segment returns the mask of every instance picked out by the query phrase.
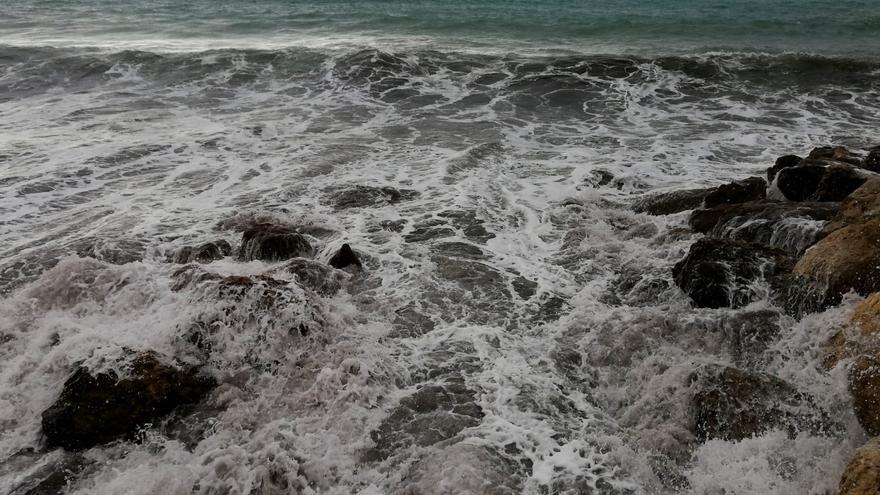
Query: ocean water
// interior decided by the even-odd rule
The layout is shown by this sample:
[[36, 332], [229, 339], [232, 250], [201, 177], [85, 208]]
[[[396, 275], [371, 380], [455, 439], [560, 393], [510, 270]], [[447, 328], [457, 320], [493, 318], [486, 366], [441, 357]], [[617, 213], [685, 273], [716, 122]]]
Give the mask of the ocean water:
[[[75, 366], [123, 369], [132, 351], [152, 350], [203, 368], [221, 384], [192, 415], [145, 429], [140, 442], [121, 442], [85, 451], [65, 492], [75, 494], [508, 494], [834, 494], [845, 461], [865, 437], [850, 409], [843, 369], [820, 372], [821, 342], [833, 334], [853, 302], [801, 320], [775, 315], [779, 335], [745, 365], [730, 348], [730, 327], [778, 311], [766, 300], [739, 310], [695, 310], [671, 281], [670, 271], [696, 237], [682, 230], [687, 214], [657, 217], [632, 212], [631, 203], [646, 193], [712, 185], [764, 172], [777, 156], [837, 143], [858, 151], [880, 144], [880, 45], [875, 1], [557, 1], [171, 2], [6, 0], [0, 13], [0, 489], [10, 492], [66, 459], [64, 453], [43, 448], [39, 419]], [[258, 289], [227, 301], [210, 281], [177, 288], [181, 275], [167, 257], [181, 246], [221, 238], [237, 247], [243, 229], [263, 220], [299, 227], [309, 233], [322, 262], [347, 242], [364, 256], [365, 273], [350, 277], [334, 296], [305, 289], [271, 263], [219, 260], [204, 268], [226, 276], [272, 272], [287, 284], [284, 303], [267, 308]], [[741, 442], [695, 441], [689, 404], [694, 373], [712, 364], [732, 364], [776, 375], [815, 395], [843, 426], [834, 436], [774, 431]], [[337, 209], [333, 194], [357, 184], [415, 190], [414, 199], [367, 208]], [[193, 342], [188, 331], [213, 321], [210, 352]]]

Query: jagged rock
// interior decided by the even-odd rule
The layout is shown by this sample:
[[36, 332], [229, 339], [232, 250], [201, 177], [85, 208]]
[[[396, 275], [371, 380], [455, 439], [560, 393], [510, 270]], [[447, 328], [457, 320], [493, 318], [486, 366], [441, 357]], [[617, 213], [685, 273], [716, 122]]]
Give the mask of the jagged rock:
[[813, 163], [805, 159], [800, 165], [778, 171], [776, 184], [779, 190], [788, 200], [795, 201], [841, 201], [865, 182], [867, 177], [848, 164], [834, 164], [829, 166]]
[[722, 205], [734, 204], [763, 199], [766, 197], [766, 191], [767, 183], [763, 178], [757, 177], [749, 177], [749, 178], [733, 182], [719, 186], [707, 195], [704, 200], [704, 207], [711, 208]]
[[92, 462], [80, 454], [76, 453], [65, 453], [63, 457], [56, 462], [52, 462], [30, 475], [7, 495], [61, 495], [65, 493], [72, 482], [91, 466]]
[[247, 230], [243, 233], [241, 246], [238, 258], [243, 261], [261, 260], [266, 261], [279, 261], [297, 257], [314, 257], [314, 249], [304, 236], [287, 227], [268, 224], [263, 224]]
[[868, 434], [872, 436], [880, 435], [880, 357], [874, 355], [862, 355], [856, 358], [849, 371], [849, 390], [852, 396], [855, 414], [859, 422]]
[[368, 462], [383, 460], [391, 456], [402, 446], [430, 446], [453, 437], [466, 428], [478, 425], [484, 414], [477, 402], [475, 392], [467, 388], [460, 378], [450, 378], [441, 383], [423, 386], [411, 395], [402, 399], [380, 426], [370, 434], [376, 445], [362, 454], [363, 461]]
[[765, 296], [756, 287], [756, 281], [765, 280], [772, 289], [781, 289], [787, 281], [786, 275], [790, 272], [794, 261], [782, 251], [757, 244], [721, 239], [703, 238], [694, 243], [686, 257], [673, 267], [673, 276], [676, 284], [690, 296], [695, 306], [713, 308], [727, 307], [738, 308]]
[[716, 189], [714, 188], [700, 188], [698, 189], [693, 189], [651, 194], [641, 198], [633, 204], [633, 210], [638, 213], [646, 213], [652, 215], [668, 215], [698, 208], [702, 205], [705, 198]]
[[354, 251], [349, 244], [343, 244], [339, 251], [329, 260], [328, 264], [334, 268], [341, 269], [351, 266], [355, 266], [362, 269], [362, 264], [356, 253]]
[[417, 198], [419, 194], [417, 191], [405, 189], [398, 189], [391, 187], [380, 187], [357, 185], [331, 194], [331, 202], [336, 209], [347, 209], [352, 208], [375, 207], [383, 206]]
[[862, 162], [861, 158], [858, 154], [852, 153], [843, 146], [825, 146], [815, 148], [810, 152], [807, 158], [809, 160], [820, 160], [846, 163], [852, 165], [860, 166]]
[[199, 375], [196, 369], [180, 369], [161, 363], [153, 353], [141, 353], [132, 361], [130, 375], [120, 376], [114, 370], [95, 374], [84, 368], [78, 368], [65, 383], [60, 396], [52, 406], [42, 413], [42, 426], [48, 447], [62, 447], [69, 450], [80, 450], [122, 438], [133, 438], [140, 427], [158, 420], [172, 412], [179, 406], [199, 402], [216, 384], [212, 378]]
[[688, 222], [694, 231], [707, 234], [713, 237], [752, 242], [785, 250], [793, 255], [799, 255], [807, 248], [819, 240], [823, 235], [821, 223], [836, 215], [838, 204], [829, 202], [803, 202], [797, 203], [782, 201], [764, 200], [746, 203], [720, 206], [710, 209], [694, 210]]
[[880, 173], [880, 147], [876, 147], [871, 150], [865, 159], [862, 164], [862, 168], [873, 172]]
[[880, 356], [880, 314], [880, 291], [870, 295], [856, 305], [845, 329], [837, 332], [827, 343], [827, 353], [823, 363], [826, 370], [834, 367], [842, 360], [860, 355], [869, 355]]
[[827, 413], [816, 406], [815, 399], [799, 391], [792, 385], [778, 378], [762, 373], [750, 373], [730, 367], [718, 366], [708, 366], [697, 379], [698, 383], [693, 399], [695, 436], [701, 441], [712, 439], [733, 440], [742, 440], [771, 429], [786, 429], [792, 437], [799, 431], [823, 433], [836, 429]]
[[337, 293], [341, 288], [346, 276], [344, 273], [337, 270], [332, 267], [313, 260], [297, 258], [285, 263], [280, 269], [294, 275], [298, 283], [302, 286], [311, 289], [320, 294], [327, 295], [332, 295]]
[[218, 241], [208, 242], [195, 247], [191, 246], [184, 246], [176, 251], [173, 258], [173, 262], [179, 264], [184, 264], [196, 262], [201, 263], [207, 263], [224, 258], [232, 254], [232, 247], [226, 240], [216, 240]]
[[870, 178], [843, 200], [836, 215], [825, 226], [823, 230], [826, 235], [842, 227], [853, 224], [863, 223], [880, 218], [880, 178]]
[[779, 171], [783, 169], [797, 166], [802, 160], [802, 158], [796, 155], [786, 155], [778, 158], [773, 166], [767, 169], [767, 180], [772, 183]]
[[818, 294], [825, 304], [835, 304], [840, 301], [841, 296], [851, 290], [863, 295], [880, 290], [880, 224], [880, 220], [873, 220], [867, 223], [847, 226], [835, 231], [807, 250], [794, 267], [794, 273], [806, 281], [804, 289]]
[[839, 495], [876, 495], [880, 489], [880, 437], [872, 439], [854, 453], [843, 472], [839, 485]]

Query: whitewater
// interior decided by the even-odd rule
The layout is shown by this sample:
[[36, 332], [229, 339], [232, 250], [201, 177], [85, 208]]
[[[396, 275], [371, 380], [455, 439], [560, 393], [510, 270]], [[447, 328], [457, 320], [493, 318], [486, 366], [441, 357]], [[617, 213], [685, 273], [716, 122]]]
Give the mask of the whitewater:
[[[880, 60], [860, 56], [713, 49], [661, 55], [600, 44], [485, 46], [365, 33], [302, 39], [132, 37], [126, 45], [113, 36], [46, 32], [25, 44], [20, 31], [0, 34], [0, 492], [24, 494], [27, 481], [66, 464], [77, 466], [63, 494], [481, 493], [490, 494], [776, 494], [835, 493], [843, 465], [866, 437], [850, 409], [844, 370], [823, 371], [821, 343], [835, 333], [856, 301], [796, 320], [765, 299], [739, 309], [696, 309], [672, 281], [671, 270], [698, 236], [687, 229], [687, 213], [652, 217], [631, 207], [648, 193], [716, 185], [764, 172], [778, 156], [834, 143], [860, 151], [880, 143]], [[194, 409], [143, 429], [137, 441], [119, 441], [73, 454], [43, 447], [40, 419], [76, 366], [126, 373], [132, 353], [150, 350], [201, 368], [219, 383]], [[842, 426], [834, 435], [773, 430], [742, 441], [695, 440], [689, 403], [698, 370], [716, 363], [773, 374], [814, 395]], [[265, 221], [304, 232], [324, 263], [346, 243], [360, 253], [364, 269], [337, 273], [339, 290], [313, 290], [275, 263], [226, 257], [196, 268], [170, 262], [178, 248], [223, 238], [237, 251], [244, 230]], [[229, 300], [195, 270], [226, 276], [270, 275], [284, 285], [283, 297], [268, 305], [260, 287]], [[730, 336], [758, 314], [779, 332], [745, 361]], [[338, 194], [361, 185], [412, 191], [404, 199], [343, 208]], [[212, 325], [208, 345], [192, 337], [207, 321]], [[813, 224], [792, 228], [814, 233]]]

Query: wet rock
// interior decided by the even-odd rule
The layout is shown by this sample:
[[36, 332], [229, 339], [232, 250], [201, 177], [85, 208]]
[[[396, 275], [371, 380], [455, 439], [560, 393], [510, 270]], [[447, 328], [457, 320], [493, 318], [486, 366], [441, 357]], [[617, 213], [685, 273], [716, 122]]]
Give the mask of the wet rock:
[[863, 223], [880, 218], [880, 178], [870, 178], [843, 200], [836, 215], [825, 226], [823, 230], [826, 235], [842, 227], [849, 225]]
[[711, 208], [722, 205], [734, 204], [763, 199], [766, 197], [767, 182], [762, 178], [758, 177], [749, 177], [749, 178], [722, 185], [716, 188], [706, 196], [703, 203], [705, 208]]
[[434, 251], [439, 254], [446, 256], [451, 256], [463, 258], [478, 259], [485, 259], [486, 257], [481, 248], [465, 242], [445, 242], [434, 246]]
[[397, 220], [385, 220], [380, 222], [379, 226], [382, 230], [399, 233], [403, 231], [405, 227], [408, 222], [406, 219], [401, 219]]
[[484, 244], [489, 240], [496, 237], [494, 233], [488, 231], [485, 227], [485, 222], [477, 217], [475, 211], [463, 210], [447, 210], [438, 213], [438, 217], [448, 220], [454, 228], [460, 230], [467, 239], [473, 242]]
[[807, 158], [809, 160], [841, 162], [857, 166], [861, 165], [862, 161], [861, 157], [858, 154], [852, 153], [846, 148], [842, 146], [825, 146], [815, 148], [810, 152]]
[[752, 367], [759, 363], [762, 354], [777, 337], [781, 329], [780, 321], [786, 317], [777, 310], [764, 309], [755, 311], [739, 312], [723, 320], [722, 329], [724, 340], [729, 349], [735, 363], [740, 366], [747, 367]]
[[854, 453], [843, 472], [839, 485], [839, 495], [876, 495], [880, 489], [880, 437], [872, 439]]
[[823, 236], [822, 224], [837, 213], [837, 203], [825, 202], [794, 202], [762, 200], [753, 202], [731, 205], [724, 205], [709, 209], [694, 210], [688, 222], [694, 231], [707, 234], [713, 237], [752, 242], [784, 250], [793, 255], [799, 255]]
[[195, 262], [207, 264], [215, 260], [218, 260], [231, 255], [232, 251], [231, 245], [226, 240], [216, 240], [218, 241], [209, 242], [196, 246], [185, 246], [178, 249], [175, 253], [173, 258], [173, 262], [179, 264], [186, 264]]
[[767, 169], [767, 180], [772, 183], [779, 171], [783, 169], [797, 166], [802, 160], [802, 158], [796, 155], [786, 155], [778, 158], [773, 166]]
[[534, 296], [537, 291], [538, 283], [530, 280], [522, 276], [518, 276], [511, 281], [513, 291], [523, 299], [527, 300]]
[[668, 215], [698, 208], [702, 205], [705, 198], [710, 194], [715, 191], [715, 188], [702, 188], [698, 189], [693, 189], [651, 194], [641, 198], [633, 204], [633, 210], [638, 213], [646, 213], [650, 215]]
[[842, 295], [852, 290], [861, 295], [866, 295], [880, 290], [880, 224], [880, 220], [874, 220], [867, 223], [847, 226], [835, 231], [807, 250], [794, 267], [794, 273], [808, 282], [803, 289], [819, 293], [827, 304], [835, 304], [840, 301]]
[[841, 201], [865, 182], [866, 176], [849, 165], [836, 164], [829, 166], [811, 163], [806, 160], [797, 166], [783, 169], [778, 174], [776, 183], [779, 190], [789, 201]]
[[370, 207], [378, 207], [414, 199], [420, 195], [417, 191], [405, 189], [398, 189], [391, 187], [380, 187], [357, 185], [331, 194], [330, 199], [331, 204], [337, 209], [361, 208]]
[[405, 338], [418, 337], [426, 334], [434, 330], [435, 326], [434, 322], [430, 317], [419, 311], [415, 304], [410, 304], [395, 310], [396, 315], [392, 322], [392, 330], [388, 337], [397, 338]]
[[829, 370], [837, 365], [842, 360], [860, 355], [869, 355], [880, 356], [880, 308], [880, 293], [873, 293], [856, 305], [846, 327], [831, 338], [827, 346], [827, 354], [823, 362], [824, 367]]
[[302, 235], [289, 228], [270, 224], [263, 224], [247, 230], [243, 233], [241, 246], [238, 259], [245, 261], [259, 260], [266, 261], [280, 261], [298, 257], [304, 257], [308, 258], [314, 256], [314, 249], [306, 238]]
[[440, 383], [423, 386], [411, 395], [403, 398], [384, 421], [370, 435], [376, 445], [362, 454], [362, 461], [369, 462], [384, 460], [396, 453], [403, 446], [429, 446], [454, 437], [466, 428], [478, 425], [483, 415], [482, 409], [476, 402], [476, 393], [466, 387], [461, 379], [451, 378]]
[[92, 462], [79, 454], [66, 454], [56, 462], [51, 462], [43, 468], [30, 475], [8, 494], [10, 495], [60, 495], [66, 492], [69, 486], [89, 468]]
[[767, 296], [757, 286], [756, 282], [765, 281], [771, 289], [782, 289], [787, 281], [786, 275], [791, 271], [793, 260], [780, 250], [756, 244], [721, 239], [703, 238], [692, 245], [686, 257], [674, 266], [673, 275], [675, 282], [692, 300], [696, 307], [718, 308], [725, 307], [737, 308]]
[[308, 288], [322, 295], [334, 295], [341, 289], [342, 285], [345, 281], [346, 275], [338, 270], [332, 267], [313, 260], [299, 258], [295, 258], [285, 263], [280, 270], [294, 275], [297, 283], [301, 286]]
[[862, 355], [856, 358], [849, 371], [849, 390], [852, 396], [854, 412], [860, 424], [870, 436], [880, 435], [880, 357], [874, 355]]
[[785, 429], [792, 437], [800, 431], [808, 431], [817, 434], [829, 432], [835, 428], [826, 412], [816, 406], [815, 399], [799, 391], [792, 385], [778, 378], [762, 373], [749, 373], [731, 367], [709, 366], [698, 380], [699, 384], [693, 400], [695, 434], [698, 440], [720, 439], [730, 441], [745, 439], [772, 429]]
[[196, 369], [180, 369], [164, 364], [152, 353], [142, 353], [132, 361], [130, 374], [122, 376], [113, 371], [94, 374], [84, 368], [78, 368], [64, 384], [60, 397], [42, 415], [42, 426], [48, 447], [62, 447], [69, 450], [81, 450], [122, 438], [132, 439], [140, 428], [169, 414], [181, 405], [199, 402], [216, 384], [212, 378], [199, 375]]
[[456, 231], [446, 225], [445, 221], [437, 219], [432, 219], [413, 225], [413, 230], [404, 236], [404, 241], [410, 243], [425, 242], [447, 237], [455, 236]]
[[362, 268], [361, 262], [357, 255], [349, 244], [343, 244], [339, 251], [331, 257], [328, 263], [331, 266], [338, 269], [342, 269], [351, 266]]
[[876, 173], [880, 173], [880, 147], [871, 150], [865, 159], [862, 164], [862, 168]]
[[412, 466], [398, 495], [438, 495], [469, 494], [492, 495], [515, 495], [521, 493], [522, 480], [531, 474], [531, 469], [514, 459], [486, 446], [458, 443], [444, 448], [430, 451]]

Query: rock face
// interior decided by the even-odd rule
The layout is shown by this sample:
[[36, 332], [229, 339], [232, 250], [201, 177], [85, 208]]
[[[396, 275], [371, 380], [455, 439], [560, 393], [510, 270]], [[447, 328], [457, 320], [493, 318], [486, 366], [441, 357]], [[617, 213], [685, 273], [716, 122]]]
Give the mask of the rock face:
[[880, 438], [874, 438], [856, 451], [848, 463], [842, 475], [839, 486], [839, 495], [876, 495], [880, 489]]
[[802, 158], [796, 155], [786, 155], [778, 158], [775, 162], [774, 166], [767, 169], [767, 180], [772, 183], [779, 171], [783, 169], [797, 166], [802, 160]]
[[704, 207], [711, 208], [722, 205], [734, 204], [763, 199], [766, 197], [767, 182], [762, 178], [758, 177], [750, 177], [746, 179], [733, 182], [719, 186], [707, 195], [704, 200]]
[[745, 439], [771, 429], [784, 428], [793, 436], [799, 431], [824, 432], [834, 428], [825, 412], [816, 407], [813, 398], [796, 390], [791, 384], [770, 375], [759, 373], [748, 373], [732, 367], [710, 366], [705, 371], [693, 399], [695, 434], [700, 441], [712, 439], [733, 440]]
[[652, 215], [668, 215], [698, 208], [702, 205], [705, 198], [716, 189], [712, 188], [701, 188], [652, 194], [640, 199], [633, 204], [633, 210], [638, 213], [646, 213]]
[[290, 229], [274, 225], [267, 225], [263, 224], [247, 230], [243, 233], [239, 257], [243, 261], [261, 260], [266, 261], [279, 261], [297, 257], [314, 257], [314, 249], [304, 236]]
[[868, 434], [872, 436], [880, 435], [880, 360], [876, 355], [862, 355], [857, 358], [850, 369], [849, 376], [849, 389], [853, 399], [853, 407], [859, 422]]
[[328, 264], [334, 268], [341, 269], [351, 266], [362, 268], [362, 265], [360, 260], [349, 244], [343, 244], [339, 251], [329, 260]]
[[843, 164], [835, 164], [828, 166], [804, 160], [799, 166], [782, 169], [777, 175], [777, 187], [788, 200], [795, 201], [841, 201], [863, 184], [867, 180], [865, 176], [849, 165]]
[[826, 234], [848, 225], [868, 222], [868, 221], [880, 218], [880, 178], [870, 178], [857, 189], [844, 199], [840, 206], [839, 211], [823, 229]]
[[81, 367], [65, 382], [61, 395], [57, 401], [42, 414], [42, 425], [47, 445], [51, 447], [62, 447], [69, 450], [80, 450], [122, 438], [133, 438], [139, 428], [165, 416], [181, 405], [197, 403], [216, 385], [213, 379], [201, 376], [194, 370], [180, 370], [162, 363], [152, 353], [145, 353], [136, 357], [132, 364], [131, 375], [122, 377], [113, 372], [93, 374]]
[[880, 290], [880, 233], [880, 220], [874, 220], [867, 223], [847, 226], [832, 233], [820, 241], [806, 252], [795, 265], [794, 273], [810, 282], [811, 290], [818, 291], [830, 303], [834, 304], [840, 300], [841, 296], [851, 290], [863, 295]]
[[783, 251], [756, 244], [722, 239], [702, 238], [692, 245], [686, 257], [673, 267], [673, 276], [676, 284], [691, 297], [695, 306], [699, 307], [716, 308], [727, 307], [738, 308], [765, 296], [755, 286], [757, 280], [765, 280], [772, 289], [781, 289], [787, 281], [786, 275], [790, 272], [793, 262]]
[[860, 166], [862, 161], [859, 155], [852, 153], [843, 146], [825, 146], [815, 148], [810, 152], [807, 158], [809, 160], [831, 162], [840, 162], [852, 165]]
[[398, 189], [391, 187], [379, 187], [359, 185], [336, 192], [331, 195], [330, 201], [337, 210], [353, 208], [376, 207], [398, 203], [402, 201], [411, 200], [419, 196], [418, 191], [403, 189]]
[[452, 438], [464, 429], [478, 425], [484, 414], [476, 401], [476, 394], [467, 388], [459, 378], [450, 378], [441, 383], [423, 386], [410, 396], [403, 398], [377, 429], [370, 434], [376, 445], [362, 455], [364, 462], [383, 460], [393, 455], [399, 447], [406, 445], [428, 446]]
[[174, 255], [173, 263], [184, 264], [195, 262], [202, 263], [208, 263], [225, 257], [231, 255], [232, 251], [231, 245], [226, 240], [216, 240], [218, 241], [209, 242], [196, 246], [185, 246], [177, 250]]
[[822, 223], [833, 217], [837, 211], [837, 203], [825, 202], [794, 202], [763, 200], [739, 204], [718, 206], [714, 208], [695, 210], [688, 221], [693, 230], [715, 237], [756, 243], [785, 250], [790, 254], [797, 256], [823, 236]]

